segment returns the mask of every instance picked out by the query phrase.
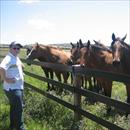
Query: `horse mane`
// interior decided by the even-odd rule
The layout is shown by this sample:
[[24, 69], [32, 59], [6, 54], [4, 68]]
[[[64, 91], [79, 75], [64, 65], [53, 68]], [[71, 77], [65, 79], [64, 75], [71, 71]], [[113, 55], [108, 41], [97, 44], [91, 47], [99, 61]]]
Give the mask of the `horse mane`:
[[66, 56], [67, 54], [67, 57], [70, 57], [70, 53], [65, 52], [64, 49], [54, 46], [48, 45], [38, 44], [41, 49], [50, 50], [48, 51], [54, 52], [61, 53]]
[[34, 44], [34, 46], [38, 46], [37, 45], [42, 48], [47, 48], [52, 49], [63, 50], [60, 48], [55, 46], [49, 45], [37, 44], [38, 45]]
[[124, 46], [125, 48], [129, 48], [130, 50], [130, 44], [129, 46], [126, 42], [122, 41], [121, 42]]
[[112, 52], [110, 48], [106, 47], [104, 44], [100, 43], [96, 44], [91, 45], [91, 47], [95, 52], [95, 50], [100, 51], [107, 51], [111, 53]]
[[101, 40], [97, 41], [94, 40], [95, 44], [94, 43], [95, 48], [100, 49], [105, 51], [112, 52], [110, 48], [110, 47], [105, 46], [104, 44], [99, 41]]

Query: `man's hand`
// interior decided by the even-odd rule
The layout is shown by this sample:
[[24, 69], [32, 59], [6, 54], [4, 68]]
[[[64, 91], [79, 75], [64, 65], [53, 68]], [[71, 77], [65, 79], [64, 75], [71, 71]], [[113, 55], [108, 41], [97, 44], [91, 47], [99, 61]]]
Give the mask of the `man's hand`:
[[0, 73], [1, 79], [8, 83], [15, 83], [16, 81], [16, 79], [14, 78], [7, 78], [5, 73], [6, 73], [4, 69], [0, 67]]
[[16, 81], [16, 79], [14, 78], [5, 78], [5, 81], [8, 83], [15, 83]]

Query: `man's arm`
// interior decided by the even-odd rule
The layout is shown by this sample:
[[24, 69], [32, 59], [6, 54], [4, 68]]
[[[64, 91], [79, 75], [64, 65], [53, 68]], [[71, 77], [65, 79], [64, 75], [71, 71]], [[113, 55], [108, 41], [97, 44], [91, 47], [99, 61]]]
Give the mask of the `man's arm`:
[[15, 78], [8, 78], [6, 77], [6, 73], [5, 68], [4, 70], [1, 66], [0, 68], [0, 75], [2, 79], [3, 80], [7, 82], [8, 83], [15, 83]]

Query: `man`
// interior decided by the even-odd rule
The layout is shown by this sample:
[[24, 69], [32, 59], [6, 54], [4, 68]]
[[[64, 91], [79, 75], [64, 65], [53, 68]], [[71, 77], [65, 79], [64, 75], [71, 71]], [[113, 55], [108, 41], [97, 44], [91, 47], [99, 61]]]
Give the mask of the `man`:
[[23, 69], [22, 71], [23, 65], [18, 56], [19, 52], [20, 52], [20, 48], [22, 48], [22, 45], [14, 41], [10, 44], [9, 49], [10, 49], [8, 54], [6, 56], [2, 61], [0, 65], [0, 71], [2, 78], [4, 81], [3, 86], [5, 93], [9, 100], [10, 106], [10, 130], [16, 129], [17, 130], [25, 130], [23, 120], [22, 114], [23, 112], [23, 92], [24, 86]]

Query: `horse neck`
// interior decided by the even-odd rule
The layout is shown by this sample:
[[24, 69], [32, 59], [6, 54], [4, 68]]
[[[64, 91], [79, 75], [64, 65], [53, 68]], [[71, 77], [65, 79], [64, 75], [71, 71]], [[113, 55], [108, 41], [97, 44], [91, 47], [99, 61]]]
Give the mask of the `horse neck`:
[[112, 53], [110, 53], [110, 52], [106, 50], [99, 49], [95, 50], [97, 49], [95, 47], [93, 51], [93, 48], [90, 52], [89, 60], [90, 58], [89, 62], [90, 62], [92, 67], [99, 69], [101, 68], [102, 69], [109, 69], [112, 65]]
[[130, 47], [127, 43], [123, 42], [123, 44], [126, 49], [130, 49]]
[[93, 51], [95, 50], [90, 49], [87, 56], [87, 65], [90, 67], [95, 67], [95, 63], [98, 63], [99, 62], [97, 58], [97, 54], [96, 53], [98, 52]]
[[122, 51], [121, 64], [122, 67], [125, 73], [130, 74], [130, 57], [129, 59], [130, 53], [130, 48], [126, 48], [124, 47]]
[[45, 49], [43, 51], [43, 48], [39, 48], [37, 56], [37, 59], [40, 61], [46, 62], [46, 59], [47, 57]]

